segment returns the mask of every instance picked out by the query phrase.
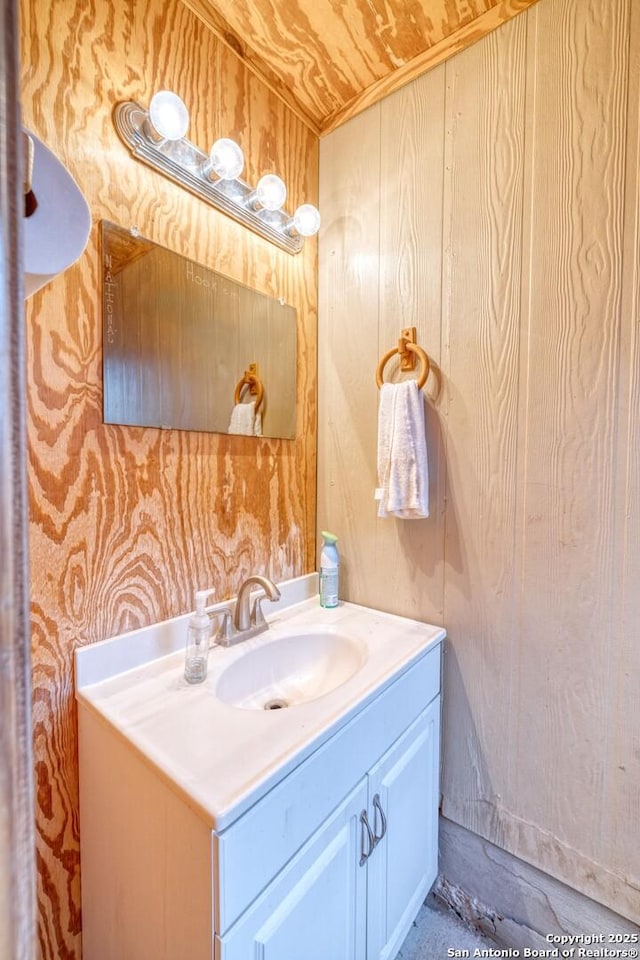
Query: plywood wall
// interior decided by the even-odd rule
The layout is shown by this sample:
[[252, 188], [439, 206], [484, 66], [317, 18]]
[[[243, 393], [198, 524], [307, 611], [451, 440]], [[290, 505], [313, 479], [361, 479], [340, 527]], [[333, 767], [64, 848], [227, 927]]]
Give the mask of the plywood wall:
[[[331, 134], [321, 142], [321, 205], [325, 222], [320, 249], [319, 525], [338, 533], [344, 564], [343, 597], [445, 625], [449, 635], [445, 672], [443, 814], [632, 919], [640, 921], [640, 565], [640, 331], [639, 80], [640, 8], [627, 0], [613, 0], [605, 9], [573, 0], [544, 0], [465, 52]], [[377, 520], [374, 501], [377, 398], [374, 380], [377, 359], [410, 323], [440, 370], [441, 388], [428, 405], [432, 517], [423, 521]]]
[[[316, 274], [315, 242], [308, 242], [304, 253], [294, 258], [258, 238], [130, 158], [114, 131], [110, 112], [117, 101], [133, 98], [146, 103], [155, 90], [167, 86], [181, 95], [192, 111], [191, 139], [204, 147], [221, 134], [237, 137], [247, 156], [246, 178], [254, 183], [265, 171], [276, 170], [286, 179], [293, 208], [305, 199], [317, 203], [317, 140], [186, 8], [172, 0], [138, 0], [134, 3], [22, 0], [23, 120], [68, 166], [88, 199], [93, 219], [89, 245], [80, 262], [29, 301], [27, 306], [29, 475], [37, 825], [39, 944], [41, 957], [67, 960], [81, 956], [81, 931], [75, 710], [73, 699], [72, 653], [75, 646], [189, 610], [195, 588], [214, 585], [218, 597], [232, 596], [247, 573], [264, 571], [278, 581], [315, 569]], [[99, 219], [139, 228], [143, 235], [295, 307], [298, 315], [298, 413], [296, 441], [281, 441], [102, 425]]]

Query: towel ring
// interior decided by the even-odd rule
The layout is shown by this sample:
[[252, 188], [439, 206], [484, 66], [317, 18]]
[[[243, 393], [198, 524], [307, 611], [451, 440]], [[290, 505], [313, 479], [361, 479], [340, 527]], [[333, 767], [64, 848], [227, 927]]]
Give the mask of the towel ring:
[[255, 376], [244, 377], [239, 380], [236, 386], [234, 394], [234, 404], [239, 404], [244, 386], [249, 386], [251, 394], [256, 396], [255, 407], [256, 414], [262, 403], [264, 391], [261, 381]]
[[[427, 381], [430, 368], [430, 361], [425, 351], [418, 345], [405, 340], [404, 345], [405, 349], [415, 354], [419, 359], [421, 363], [421, 370], [417, 381], [418, 389], [422, 389]], [[388, 351], [381, 359], [376, 372], [376, 382], [379, 389], [383, 384], [383, 370], [387, 362], [395, 355], [402, 352], [397, 346]]]

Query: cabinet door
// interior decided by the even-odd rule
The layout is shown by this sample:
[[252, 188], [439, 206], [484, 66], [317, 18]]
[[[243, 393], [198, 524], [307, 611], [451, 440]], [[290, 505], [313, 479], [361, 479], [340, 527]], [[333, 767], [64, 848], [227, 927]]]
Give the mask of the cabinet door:
[[395, 957], [437, 874], [439, 779], [439, 749], [440, 697], [437, 697], [387, 752], [369, 774], [368, 807], [369, 817], [377, 836], [381, 835], [386, 820], [386, 831], [368, 860], [368, 908], [367, 929], [368, 941], [367, 960], [384, 960]]
[[[367, 804], [367, 786], [364, 778], [249, 908], [222, 938], [216, 938], [216, 960], [343, 960], [366, 960], [366, 866], [359, 866], [362, 841], [360, 817]], [[260, 850], [256, 848], [255, 855], [259, 858]]]

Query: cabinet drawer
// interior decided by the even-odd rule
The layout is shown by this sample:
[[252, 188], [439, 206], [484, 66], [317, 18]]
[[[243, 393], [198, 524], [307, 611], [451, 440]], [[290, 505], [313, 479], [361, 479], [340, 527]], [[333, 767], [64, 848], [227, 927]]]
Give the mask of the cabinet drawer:
[[216, 933], [222, 936], [379, 758], [409, 726], [440, 691], [440, 647], [439, 643], [404, 673], [245, 814], [220, 835], [213, 834], [215, 888], [218, 892], [214, 922]]

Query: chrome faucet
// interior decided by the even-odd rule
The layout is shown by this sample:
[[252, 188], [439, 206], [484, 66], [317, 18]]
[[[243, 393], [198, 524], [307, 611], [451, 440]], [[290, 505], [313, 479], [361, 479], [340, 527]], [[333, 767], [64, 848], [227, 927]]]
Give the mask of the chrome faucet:
[[268, 629], [268, 625], [265, 619], [261, 606], [262, 596], [258, 597], [251, 607], [251, 587], [255, 584], [262, 588], [270, 601], [277, 601], [281, 595], [279, 589], [269, 578], [258, 575], [251, 575], [242, 584], [238, 593], [232, 624], [229, 610], [225, 617], [223, 625], [215, 642], [224, 646], [229, 646], [254, 636]]

